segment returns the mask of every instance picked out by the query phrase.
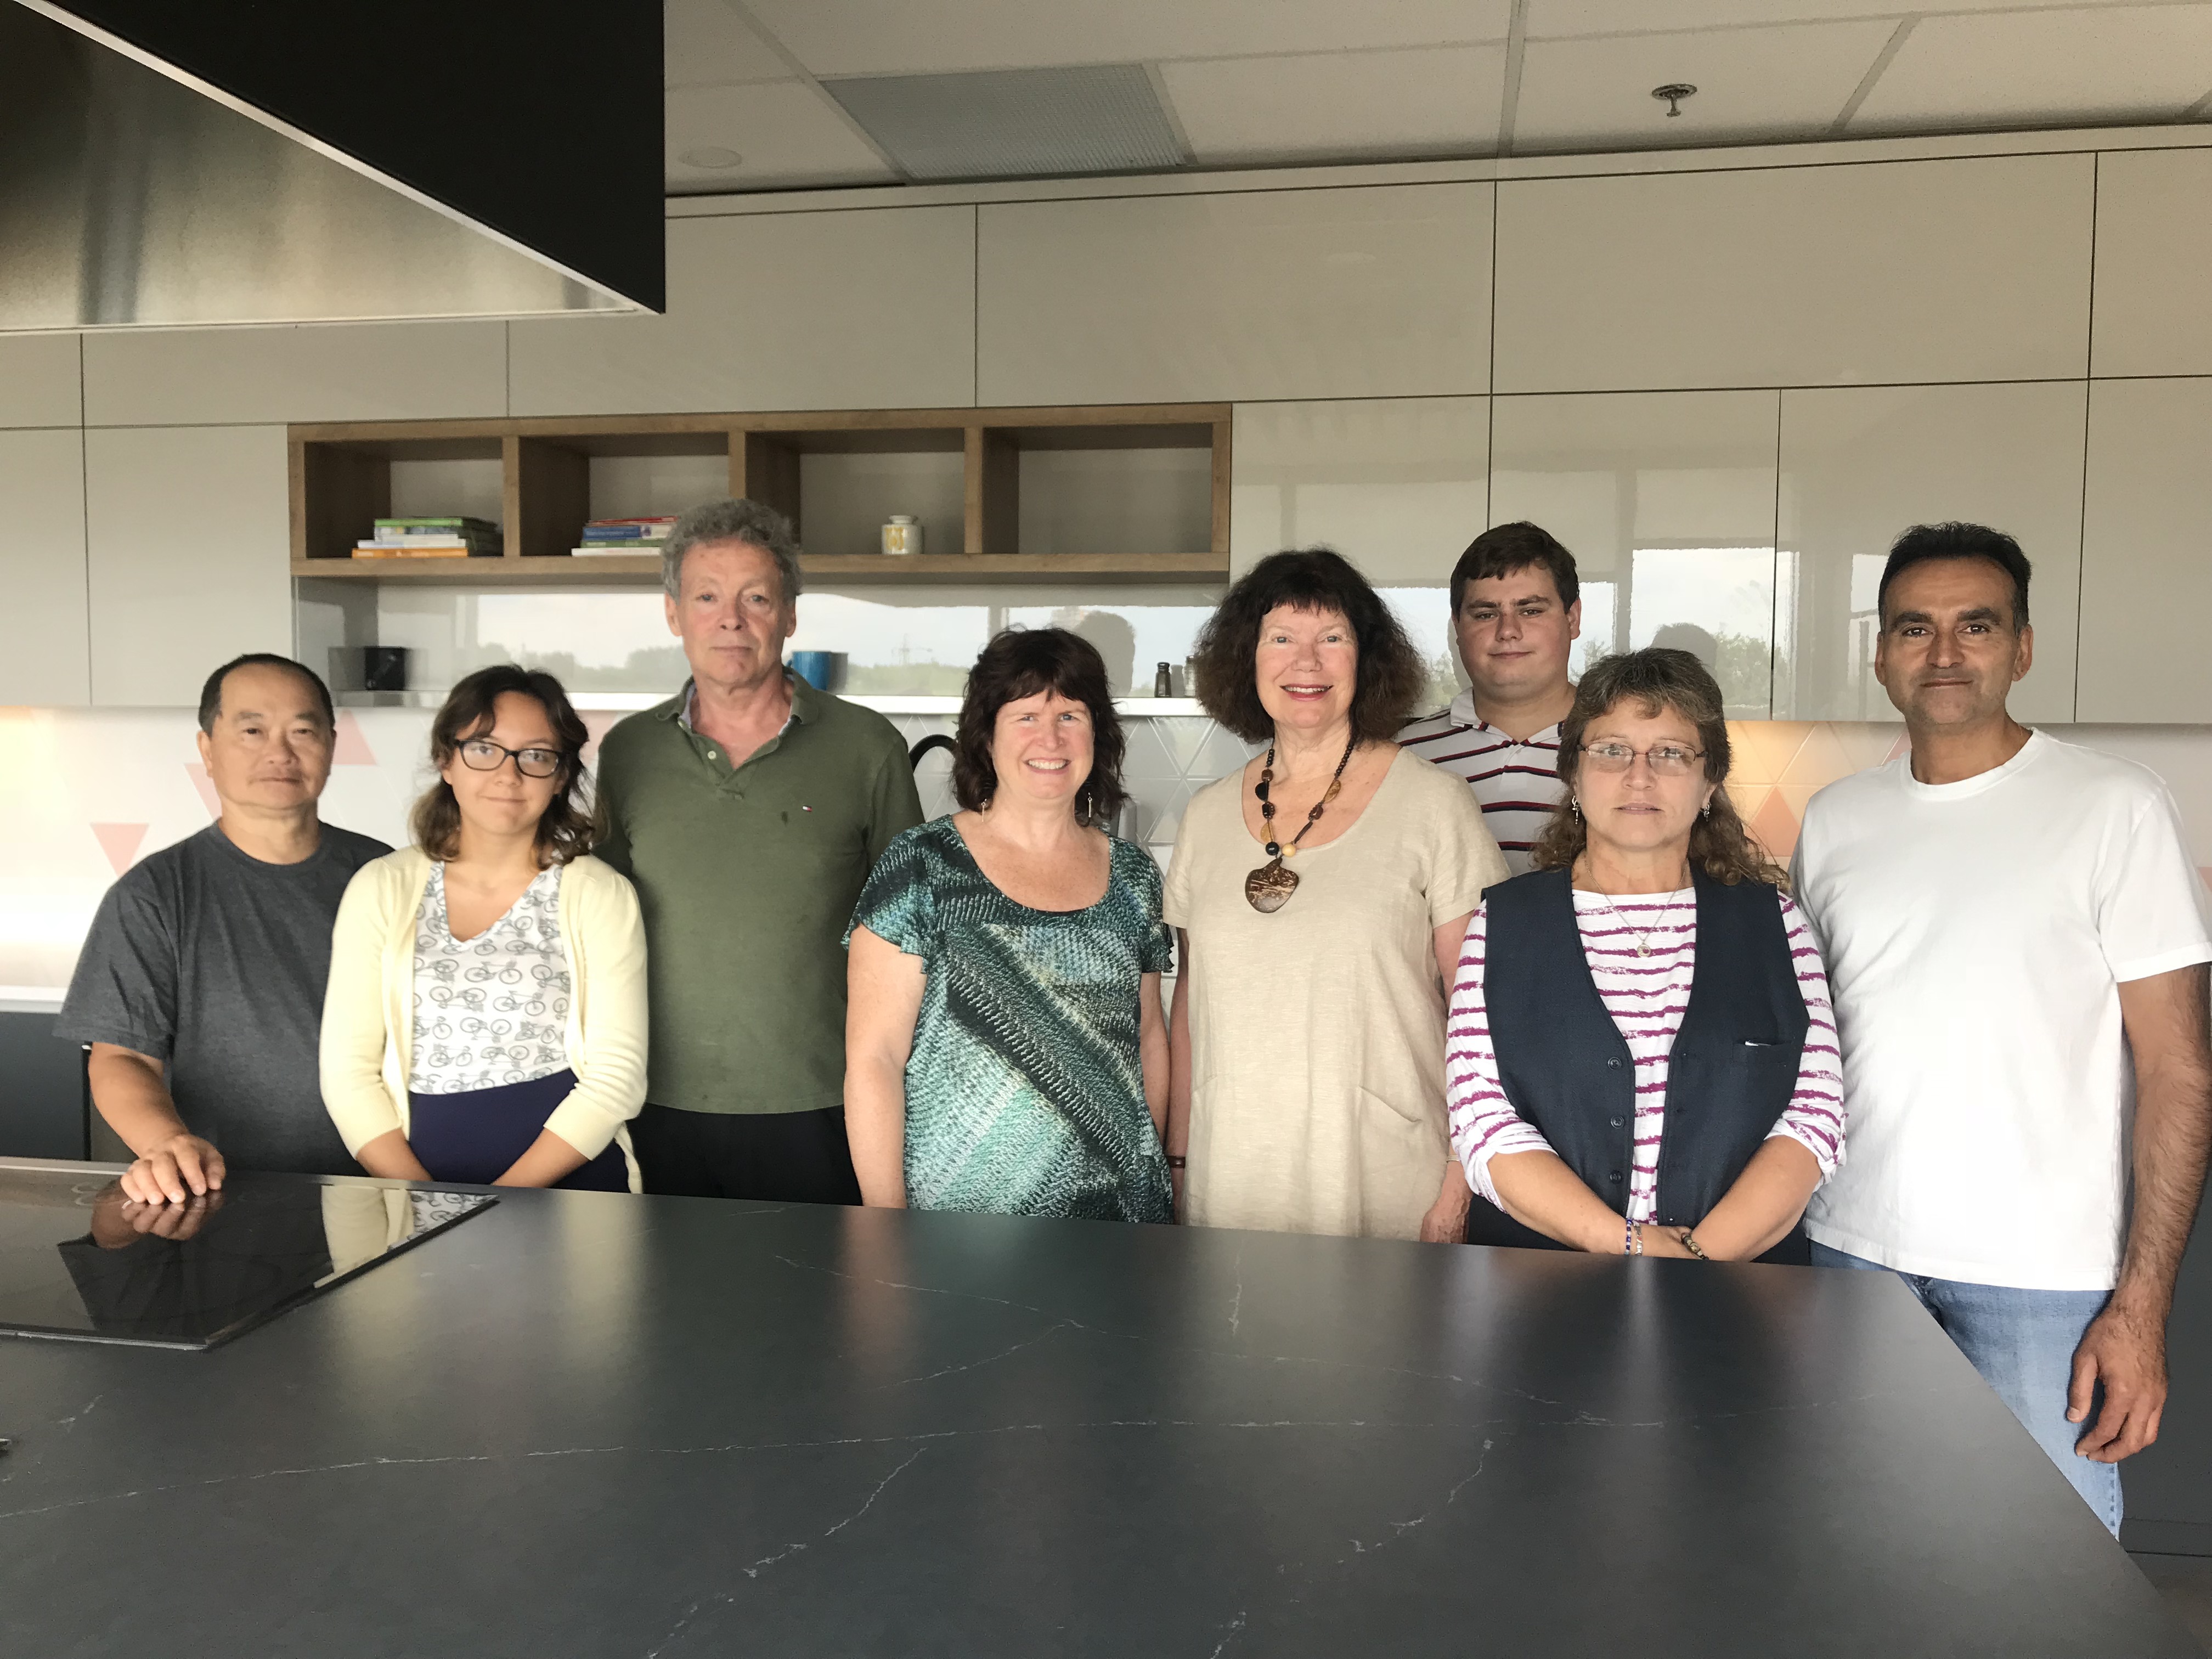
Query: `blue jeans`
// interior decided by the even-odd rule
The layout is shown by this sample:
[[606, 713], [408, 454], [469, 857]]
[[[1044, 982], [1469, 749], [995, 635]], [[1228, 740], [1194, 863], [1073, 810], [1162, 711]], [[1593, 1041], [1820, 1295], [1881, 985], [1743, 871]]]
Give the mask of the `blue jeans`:
[[[2111, 1292], [2050, 1291], [1990, 1285], [1899, 1273], [1899, 1276], [2117, 1538], [2124, 1505], [2118, 1466], [2080, 1457], [2073, 1449], [2096, 1414], [2076, 1425], [2065, 1417], [2074, 1354], [2087, 1327], [2108, 1302]], [[1817, 1267], [1891, 1271], [1881, 1265], [1816, 1243], [1811, 1243], [1811, 1264]]]

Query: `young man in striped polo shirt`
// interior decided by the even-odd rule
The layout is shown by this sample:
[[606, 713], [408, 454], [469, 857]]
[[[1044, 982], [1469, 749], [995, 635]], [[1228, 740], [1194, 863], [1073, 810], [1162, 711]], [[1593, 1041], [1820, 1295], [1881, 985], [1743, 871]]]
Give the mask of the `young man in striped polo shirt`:
[[1486, 823], [1515, 875], [1528, 872], [1531, 848], [1564, 793], [1556, 772], [1559, 721], [1571, 708], [1575, 691], [1566, 667], [1582, 620], [1575, 560], [1554, 538], [1534, 523], [1521, 521], [1489, 528], [1470, 544], [1451, 573], [1450, 596], [1456, 647], [1470, 683], [1443, 710], [1407, 724], [1400, 733], [1401, 746], [1467, 779], [1481, 805]]

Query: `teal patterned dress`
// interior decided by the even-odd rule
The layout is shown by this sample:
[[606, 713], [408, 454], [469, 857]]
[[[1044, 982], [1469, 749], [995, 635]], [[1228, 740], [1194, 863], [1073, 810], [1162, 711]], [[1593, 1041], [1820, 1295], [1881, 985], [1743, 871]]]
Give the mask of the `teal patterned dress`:
[[1144, 1097], [1139, 1038], [1140, 975], [1166, 971], [1172, 954], [1158, 868], [1143, 848], [1115, 839], [1107, 893], [1096, 905], [1070, 913], [1036, 911], [1012, 901], [987, 878], [949, 817], [908, 830], [891, 842], [865, 885], [853, 921], [922, 962], [926, 983], [906, 1073], [905, 1176], [910, 1206], [927, 1209], [1167, 1223], [1172, 1214], [1168, 1168]]

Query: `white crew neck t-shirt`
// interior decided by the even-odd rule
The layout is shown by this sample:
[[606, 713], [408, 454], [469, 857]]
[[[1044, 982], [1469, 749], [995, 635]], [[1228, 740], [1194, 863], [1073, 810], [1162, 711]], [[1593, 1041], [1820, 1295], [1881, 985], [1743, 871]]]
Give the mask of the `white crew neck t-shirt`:
[[1822, 943], [1841, 1043], [1850, 1161], [1809, 1202], [1806, 1227], [1815, 1241], [1901, 1271], [1973, 1283], [2050, 1290], [2099, 1291], [2115, 1285], [2124, 1243], [2132, 1087], [2118, 985], [2212, 959], [2212, 908], [2189, 858], [2179, 814], [2160, 779], [2142, 766], [2036, 733], [2005, 765], [1957, 783], [1927, 786], [1912, 778], [1909, 756], [1829, 785], [1809, 802], [1794, 860], [1796, 894]]

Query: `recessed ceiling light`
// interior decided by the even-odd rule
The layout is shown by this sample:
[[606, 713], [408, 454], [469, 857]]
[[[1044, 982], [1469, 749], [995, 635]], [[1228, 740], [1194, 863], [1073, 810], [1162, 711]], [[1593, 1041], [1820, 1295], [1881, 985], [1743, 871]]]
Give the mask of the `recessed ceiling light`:
[[1667, 113], [1669, 118], [1679, 117], [1681, 112], [1680, 106], [1681, 100], [1695, 94], [1698, 90], [1696, 86], [1689, 83], [1676, 82], [1663, 84], [1653, 88], [1650, 95], [1655, 99], [1667, 101], [1670, 105]]
[[722, 147], [704, 147], [692, 149], [681, 153], [679, 160], [687, 166], [705, 169], [726, 169], [739, 166], [744, 159], [740, 153]]

